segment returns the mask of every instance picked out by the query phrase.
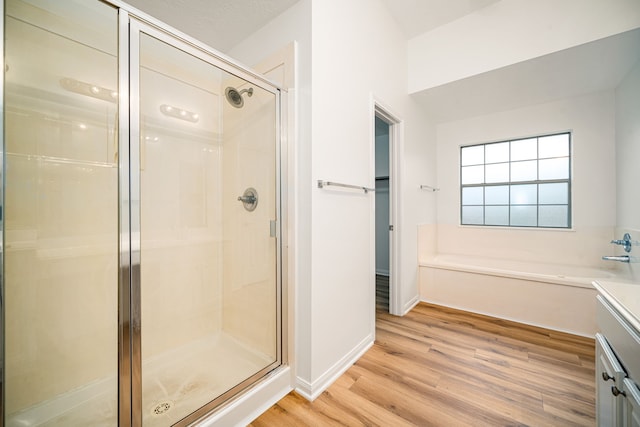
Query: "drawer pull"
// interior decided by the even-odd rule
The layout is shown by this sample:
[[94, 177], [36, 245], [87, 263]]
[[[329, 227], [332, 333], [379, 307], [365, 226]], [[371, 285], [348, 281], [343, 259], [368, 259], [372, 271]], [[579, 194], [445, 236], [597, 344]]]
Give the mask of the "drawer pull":
[[610, 376], [606, 371], [603, 371], [602, 373], [602, 377], [604, 381], [613, 380], [615, 383], [615, 378]]
[[617, 397], [617, 396], [622, 395], [622, 396], [626, 396], [626, 394], [624, 391], [620, 391], [616, 386], [612, 386], [611, 391], [613, 395]]

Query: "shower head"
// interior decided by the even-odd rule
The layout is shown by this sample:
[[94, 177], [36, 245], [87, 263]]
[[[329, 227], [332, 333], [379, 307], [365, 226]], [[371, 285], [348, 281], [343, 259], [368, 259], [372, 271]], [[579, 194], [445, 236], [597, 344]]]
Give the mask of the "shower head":
[[245, 89], [239, 91], [232, 87], [227, 87], [225, 91], [225, 95], [227, 100], [233, 107], [238, 108], [242, 108], [244, 104], [244, 101], [242, 96], [245, 92], [250, 98], [253, 94], [253, 88]]

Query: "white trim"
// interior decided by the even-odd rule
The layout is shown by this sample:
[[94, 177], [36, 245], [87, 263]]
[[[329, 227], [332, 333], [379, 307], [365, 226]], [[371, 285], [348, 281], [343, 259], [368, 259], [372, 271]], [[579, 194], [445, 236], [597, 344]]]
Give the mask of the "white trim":
[[420, 303], [421, 299], [420, 300], [420, 295], [417, 295], [409, 301], [403, 306], [403, 310], [402, 315], [403, 316], [410, 312], [414, 307]]
[[371, 334], [364, 338], [361, 342], [324, 373], [316, 380], [311, 383], [299, 377], [297, 378], [295, 392], [310, 401], [314, 400], [353, 365], [362, 355], [374, 345], [374, 336]]

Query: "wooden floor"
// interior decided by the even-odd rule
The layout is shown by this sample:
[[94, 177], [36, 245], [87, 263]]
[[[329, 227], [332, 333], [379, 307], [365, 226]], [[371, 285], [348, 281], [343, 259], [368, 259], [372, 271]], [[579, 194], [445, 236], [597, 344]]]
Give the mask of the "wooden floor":
[[376, 274], [376, 310], [380, 311], [389, 312], [389, 278], [388, 276]]
[[294, 393], [289, 394], [252, 423], [252, 427], [273, 426], [505, 426], [595, 426], [594, 340], [589, 339], [421, 303], [404, 317], [392, 316], [378, 309], [376, 343], [366, 354], [314, 402], [309, 402]]

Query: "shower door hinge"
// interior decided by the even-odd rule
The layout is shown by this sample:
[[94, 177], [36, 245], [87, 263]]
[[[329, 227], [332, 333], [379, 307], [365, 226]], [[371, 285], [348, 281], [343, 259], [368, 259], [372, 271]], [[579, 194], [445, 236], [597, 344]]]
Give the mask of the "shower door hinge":
[[277, 220], [270, 220], [270, 237], [277, 237]]

